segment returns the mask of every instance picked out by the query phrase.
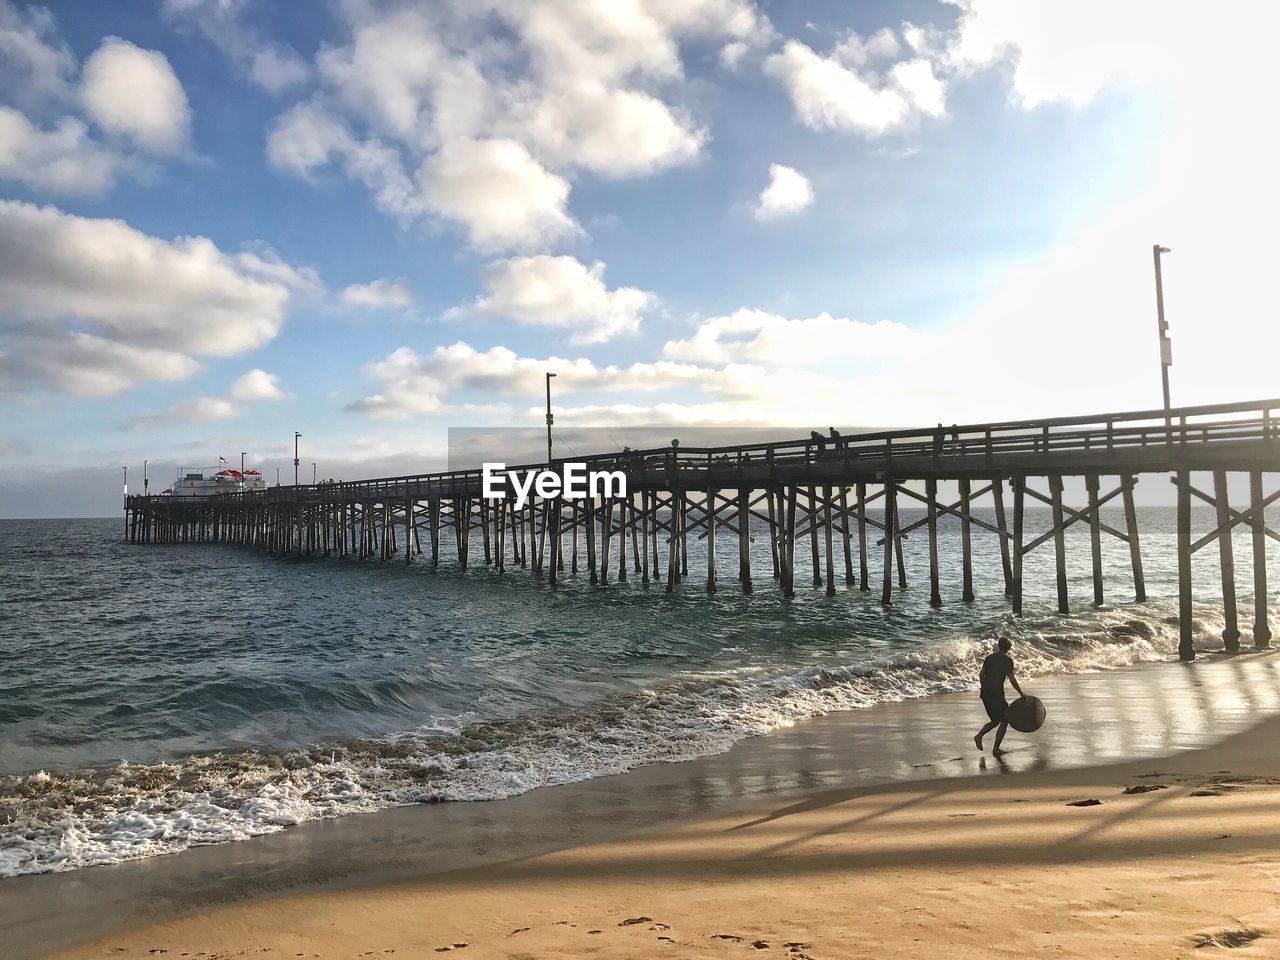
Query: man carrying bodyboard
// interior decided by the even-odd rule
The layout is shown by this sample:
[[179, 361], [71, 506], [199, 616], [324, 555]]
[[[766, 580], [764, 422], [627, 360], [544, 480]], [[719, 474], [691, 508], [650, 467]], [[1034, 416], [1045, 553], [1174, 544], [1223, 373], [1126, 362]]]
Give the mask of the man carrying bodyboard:
[[1008, 708], [1004, 693], [1004, 685], [1006, 677], [1021, 698], [1025, 696], [1014, 674], [1014, 663], [1008, 653], [1012, 642], [1007, 638], [1001, 638], [998, 643], [998, 650], [985, 658], [980, 673], [980, 696], [990, 721], [975, 735], [974, 741], [979, 750], [983, 750], [983, 739], [988, 732], [998, 727], [992, 755], [1001, 754], [1001, 744], [1007, 731], [1006, 712]]

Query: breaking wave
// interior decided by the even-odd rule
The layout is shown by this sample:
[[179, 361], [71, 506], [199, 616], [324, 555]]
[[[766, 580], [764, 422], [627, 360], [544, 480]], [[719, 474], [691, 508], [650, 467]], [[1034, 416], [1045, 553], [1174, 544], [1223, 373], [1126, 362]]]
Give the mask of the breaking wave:
[[[764, 735], [817, 715], [973, 688], [979, 662], [1001, 634], [1013, 638], [1021, 676], [1078, 673], [1167, 659], [1177, 651], [1177, 629], [1167, 618], [1133, 619], [1128, 611], [1110, 611], [1084, 618], [1047, 621], [1038, 628], [1007, 619], [985, 639], [959, 635], [928, 646], [831, 668], [809, 668], [782, 674], [747, 668], [689, 675], [582, 709], [496, 720], [462, 719], [453, 731], [441, 732], [439, 725], [375, 738], [330, 740], [308, 748], [275, 752], [250, 750], [191, 756], [172, 763], [120, 764], [108, 768], [0, 777], [0, 877], [42, 873], [117, 862], [268, 834], [302, 822], [425, 802], [490, 800], [513, 796], [536, 788], [624, 772], [641, 765], [683, 761], [724, 751], [743, 738]], [[1215, 633], [1215, 624], [1200, 622], [1197, 635]]]

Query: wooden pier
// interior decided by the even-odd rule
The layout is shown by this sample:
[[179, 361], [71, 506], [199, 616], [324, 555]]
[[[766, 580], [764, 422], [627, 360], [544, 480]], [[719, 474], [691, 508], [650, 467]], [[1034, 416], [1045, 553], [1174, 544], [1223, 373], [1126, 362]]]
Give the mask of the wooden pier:
[[[794, 597], [797, 546], [810, 553], [813, 587], [834, 594], [841, 579], [845, 588], [873, 589], [873, 563], [885, 605], [907, 585], [903, 551], [905, 537], [925, 527], [931, 604], [942, 604], [936, 528], [942, 515], [958, 518], [961, 538], [962, 601], [973, 600], [973, 536], [997, 537], [1006, 595], [1015, 614], [1022, 614], [1024, 557], [1039, 548], [1054, 550], [1058, 610], [1070, 609], [1064, 532], [1079, 522], [1090, 529], [1093, 604], [1103, 604], [1102, 534], [1127, 543], [1135, 600], [1147, 599], [1133, 489], [1142, 474], [1168, 474], [1177, 488], [1177, 538], [1181, 657], [1193, 659], [1192, 554], [1216, 542], [1221, 570], [1226, 650], [1238, 650], [1240, 638], [1231, 531], [1242, 524], [1252, 533], [1254, 646], [1268, 647], [1266, 540], [1280, 538], [1266, 523], [1265, 511], [1280, 493], [1263, 494], [1263, 474], [1280, 471], [1280, 399], [1255, 402], [849, 435], [818, 435], [795, 441], [695, 448], [678, 445], [552, 461], [555, 471], [570, 462], [625, 474], [627, 496], [573, 500], [534, 495], [518, 509], [514, 495], [485, 499], [480, 469], [276, 488], [208, 497], [132, 496], [126, 499], [126, 532], [130, 543], [228, 543], [284, 555], [336, 556], [440, 563], [442, 537], [450, 541], [459, 565], [522, 566], [553, 584], [564, 574], [583, 574], [600, 586], [632, 576], [671, 592], [691, 577], [687, 544], [692, 536], [706, 541], [705, 590], [716, 592], [718, 537], [736, 539], [738, 589], [751, 594], [758, 578], [749, 549], [754, 530], [769, 537], [770, 574], [784, 597]], [[1029, 539], [1024, 530], [1028, 503], [1050, 506], [1052, 527]], [[1192, 541], [1192, 501], [1215, 507], [1215, 529]], [[1064, 478], [1083, 478], [1088, 506], [1076, 510], [1063, 503]], [[1249, 499], [1243, 510], [1230, 505], [1227, 480], [1233, 473], [1245, 481]], [[1114, 502], [1123, 508], [1123, 526], [1104, 523], [1101, 507]], [[923, 503], [925, 517], [904, 524], [899, 508]], [[956, 483], [959, 498], [945, 503], [937, 494], [939, 482]], [[1212, 476], [1210, 491], [1192, 485], [1193, 472]], [[549, 467], [540, 463], [508, 468], [522, 475]], [[995, 522], [974, 514], [988, 504]]]

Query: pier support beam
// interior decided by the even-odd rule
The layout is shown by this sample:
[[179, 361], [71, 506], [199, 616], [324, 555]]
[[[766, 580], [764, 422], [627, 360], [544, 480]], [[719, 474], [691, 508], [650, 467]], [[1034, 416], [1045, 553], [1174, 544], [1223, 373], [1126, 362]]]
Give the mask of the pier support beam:
[[1182, 470], [1177, 473], [1177, 559], [1179, 583], [1179, 658], [1184, 661], [1194, 660], [1191, 558], [1191, 505], [1190, 476], [1188, 471]]
[[1058, 612], [1062, 614], [1069, 614], [1069, 605], [1065, 551], [1064, 521], [1062, 499], [1063, 482], [1060, 475], [1050, 475], [1049, 480], [1052, 504], [1052, 518], [1054, 526], [1054, 535]]
[[1133, 494], [1135, 480], [1132, 475], [1126, 474], [1121, 478], [1123, 503], [1126, 517], [1126, 528], [1129, 545], [1136, 602], [1145, 602], [1147, 598], [1139, 538], [1139, 533]]
[[971, 487], [969, 478], [960, 478], [959, 483], [961, 522], [962, 556], [962, 602], [970, 602], [974, 601], [972, 568], [971, 521]]
[[884, 500], [885, 533], [884, 542], [882, 594], [881, 601], [883, 605], [892, 605], [894, 551], [897, 531], [896, 487], [891, 479], [885, 477]]
[[942, 603], [940, 594], [938, 553], [937, 542], [937, 481], [931, 478], [926, 481], [927, 516], [928, 538], [930, 594], [930, 606], [935, 607], [941, 607]]
[[1232, 533], [1226, 472], [1222, 470], [1215, 470], [1213, 476], [1221, 577], [1222, 581], [1224, 625], [1223, 634], [1224, 648], [1230, 652], [1237, 652], [1239, 648], [1238, 616], [1236, 598]]
[[1104, 592], [1101, 550], [1101, 525], [1099, 511], [1099, 478], [1097, 474], [1087, 474], [1086, 479], [1089, 514], [1094, 605], [1101, 607], [1104, 603]]
[[1012, 578], [1013, 583], [1012, 594], [1013, 613], [1017, 616], [1021, 616], [1023, 612], [1023, 559], [1024, 555], [1023, 542], [1025, 498], [1025, 477], [1013, 477], [1013, 501]]
[[1252, 548], [1253, 552], [1255, 621], [1254, 634], [1255, 649], [1264, 649], [1270, 646], [1271, 633], [1268, 620], [1267, 599], [1267, 579], [1265, 537], [1266, 533], [1265, 518], [1265, 503], [1263, 498], [1261, 472], [1253, 469], [1250, 473]]

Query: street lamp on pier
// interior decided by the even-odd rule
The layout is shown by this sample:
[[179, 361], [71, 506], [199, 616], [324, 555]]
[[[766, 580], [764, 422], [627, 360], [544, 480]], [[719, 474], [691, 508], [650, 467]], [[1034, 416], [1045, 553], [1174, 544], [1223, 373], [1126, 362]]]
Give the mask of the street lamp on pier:
[[1153, 250], [1156, 298], [1162, 380], [1163, 404], [1167, 429], [1171, 426], [1169, 368], [1172, 364], [1171, 351], [1171, 341], [1168, 335], [1168, 325], [1165, 319], [1161, 263], [1162, 254], [1171, 252], [1170, 248], [1155, 244]]
[[546, 418], [547, 440], [547, 448], [548, 466], [552, 461], [552, 427], [554, 420], [551, 408], [551, 379], [558, 375], [552, 372], [546, 372]]
[[299, 486], [298, 470], [299, 466], [298, 445], [298, 441], [301, 436], [301, 433], [295, 431], [295, 456], [293, 462], [295, 469], [295, 486]]

